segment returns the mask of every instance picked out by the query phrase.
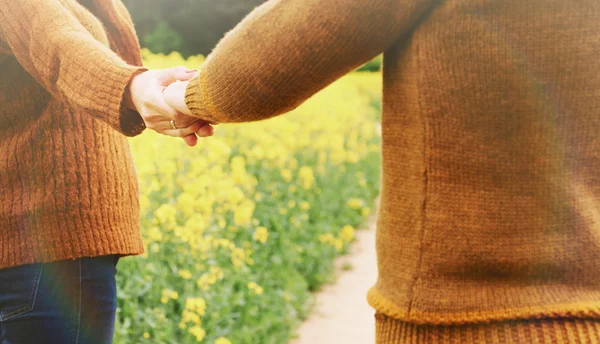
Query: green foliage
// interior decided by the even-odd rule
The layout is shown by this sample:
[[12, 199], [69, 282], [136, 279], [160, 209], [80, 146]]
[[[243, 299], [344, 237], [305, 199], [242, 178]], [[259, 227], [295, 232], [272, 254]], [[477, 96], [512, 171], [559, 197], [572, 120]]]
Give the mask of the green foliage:
[[164, 21], [160, 21], [154, 30], [143, 37], [142, 38], [142, 42], [143, 46], [150, 47], [153, 52], [158, 53], [169, 53], [181, 49], [183, 41], [179, 34], [169, 26], [168, 22]]
[[382, 65], [382, 60], [383, 60], [381, 55], [380, 55], [368, 62], [359, 68], [357, 71], [362, 72], [377, 72], [381, 71]]
[[[207, 55], [223, 36], [257, 6], [265, 0], [216, 0], [123, 0], [130, 12], [136, 25], [136, 30], [144, 46], [157, 53], [161, 52], [167, 54], [177, 49], [184, 57], [199, 54]], [[163, 22], [181, 38], [181, 48], [175, 48], [165, 43], [164, 39], [148, 38], [148, 36], [156, 35], [156, 31], [160, 29]]]

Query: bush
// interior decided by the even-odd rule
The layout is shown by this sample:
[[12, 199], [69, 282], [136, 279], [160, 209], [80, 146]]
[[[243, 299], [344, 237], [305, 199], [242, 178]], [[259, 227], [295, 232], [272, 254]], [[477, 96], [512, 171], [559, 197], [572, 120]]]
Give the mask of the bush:
[[180, 35], [170, 27], [166, 21], [160, 21], [152, 32], [146, 35], [142, 39], [142, 44], [151, 50], [156, 53], [169, 53], [180, 50], [183, 42]]
[[[216, 137], [201, 140], [197, 147], [189, 148], [183, 142], [149, 132], [130, 140], [141, 184], [142, 226], [148, 253], [140, 257], [121, 260], [119, 265], [118, 284], [119, 295], [115, 343], [153, 343], [280, 344], [288, 342], [299, 322], [307, 316], [311, 302], [311, 292], [332, 279], [333, 258], [345, 252], [354, 236], [354, 230], [370, 214], [372, 202], [378, 193], [380, 157], [380, 141], [377, 131], [376, 111], [371, 107], [372, 95], [363, 90], [381, 83], [379, 74], [354, 73], [333, 84], [287, 116], [256, 123], [218, 126]], [[163, 68], [183, 63], [197, 68], [201, 57], [184, 62], [179, 54], [153, 55], [146, 51], [144, 55], [150, 68]]]
[[[136, 25], [136, 30], [144, 46], [157, 53], [169, 53], [175, 50], [179, 51], [184, 56], [199, 54], [208, 54], [227, 31], [231, 30], [236, 25], [250, 12], [265, 0], [215, 0], [123, 0], [129, 10]], [[170, 50], [163, 47], [165, 40], [153, 40], [148, 41], [147, 36], [156, 33], [160, 36], [161, 23], [168, 23], [169, 30], [173, 30], [181, 39], [180, 47]]]
[[358, 67], [357, 71], [362, 72], [380, 72], [381, 70], [382, 64], [382, 60], [383, 60], [381, 55], [380, 55], [368, 62], [359, 68]]

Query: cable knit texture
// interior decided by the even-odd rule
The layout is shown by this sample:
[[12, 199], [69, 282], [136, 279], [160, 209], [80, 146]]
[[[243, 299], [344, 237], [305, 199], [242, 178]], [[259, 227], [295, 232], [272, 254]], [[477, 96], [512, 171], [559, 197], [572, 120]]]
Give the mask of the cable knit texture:
[[382, 189], [377, 232], [379, 278], [367, 297], [377, 312], [377, 343], [599, 343], [600, 293], [600, 25], [600, 2], [596, 0], [500, 0], [282, 0], [270, 1], [255, 10], [219, 43], [187, 90], [186, 103], [196, 116], [216, 122], [240, 122], [261, 120], [291, 110], [329, 83], [380, 53], [384, 52], [383, 91], [383, 158]]
[[142, 70], [139, 46], [130, 17], [120, 0], [84, 0], [80, 3], [75, 0], [0, 0], [0, 191], [0, 269], [24, 264], [111, 254], [131, 255], [143, 252], [139, 223], [138, 181], [130, 150], [125, 135], [134, 136], [144, 131], [144, 122], [139, 114], [122, 106], [123, 93], [132, 76]]

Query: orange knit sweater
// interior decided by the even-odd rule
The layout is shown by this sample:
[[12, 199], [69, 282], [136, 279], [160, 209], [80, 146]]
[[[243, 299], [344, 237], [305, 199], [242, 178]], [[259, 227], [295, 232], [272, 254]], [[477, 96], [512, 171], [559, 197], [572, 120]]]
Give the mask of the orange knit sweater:
[[383, 183], [377, 233], [379, 279], [367, 297], [377, 312], [377, 343], [600, 343], [600, 233], [600, 0], [527, 0], [282, 0], [266, 2], [226, 36], [204, 63], [200, 75], [188, 85], [186, 103], [196, 116], [216, 122], [239, 122], [259, 120], [287, 112], [342, 75], [384, 51], [383, 112]]
[[124, 91], [132, 75], [140, 70], [141, 61], [138, 43], [129, 14], [119, 0], [88, 0], [85, 8], [75, 0], [0, 0], [0, 191], [0, 269], [30, 263], [109, 254], [138, 254], [143, 252], [139, 223], [138, 183], [129, 147], [124, 135], [137, 135], [144, 129], [144, 122], [138, 113], [122, 108], [121, 102]]

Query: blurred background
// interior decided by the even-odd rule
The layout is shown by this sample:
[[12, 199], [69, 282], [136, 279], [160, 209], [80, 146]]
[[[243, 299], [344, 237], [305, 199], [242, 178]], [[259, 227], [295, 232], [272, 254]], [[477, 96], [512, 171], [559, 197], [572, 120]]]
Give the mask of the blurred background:
[[[155, 53], [168, 54], [175, 51], [181, 54], [185, 58], [194, 55], [208, 55], [225, 33], [230, 30], [249, 13], [256, 7], [266, 1], [262, 0], [152, 0], [123, 0], [130, 11], [136, 25], [136, 29], [142, 46]], [[379, 70], [382, 59], [378, 58], [360, 68], [361, 70], [374, 71]], [[203, 30], [198, 30], [199, 25]]]
[[[217, 344], [279, 344], [332, 343], [320, 334], [323, 328], [345, 343], [369, 344], [352, 331], [367, 331], [364, 338], [372, 338], [373, 318], [366, 303], [366, 291], [375, 281], [374, 233], [369, 219], [375, 210], [375, 201], [379, 193], [380, 159], [381, 59], [377, 58], [323, 90], [291, 113], [270, 120], [247, 124], [217, 126], [215, 137], [203, 140], [194, 148], [187, 147], [184, 142], [148, 131], [130, 141], [139, 177], [142, 229], [146, 246], [146, 255], [121, 260], [118, 269], [118, 303], [115, 344], [145, 343], [176, 344], [198, 343]], [[143, 49], [144, 64], [153, 70], [183, 65], [196, 70], [224, 34], [262, 1], [258, 0], [124, 0], [134, 19]], [[297, 341], [300, 326], [315, 313], [315, 293], [334, 281], [341, 269], [356, 277], [330, 294], [330, 321], [311, 330], [307, 339]], [[363, 233], [367, 234], [368, 249], [359, 256], [352, 252], [353, 243]], [[336, 269], [336, 258], [349, 254], [361, 263], [345, 263]], [[349, 300], [337, 300], [340, 295], [349, 295]], [[351, 340], [344, 340], [339, 333], [351, 336]], [[335, 321], [337, 315], [345, 316], [343, 321]]]
[[[177, 51], [185, 57], [198, 54], [207, 55], [223, 35], [232, 28], [247, 14], [254, 8], [264, 2], [263, 0], [175, 0], [123, 0], [132, 14], [141, 43], [153, 52], [166, 54]], [[202, 31], [197, 30], [199, 24], [203, 27]]]

